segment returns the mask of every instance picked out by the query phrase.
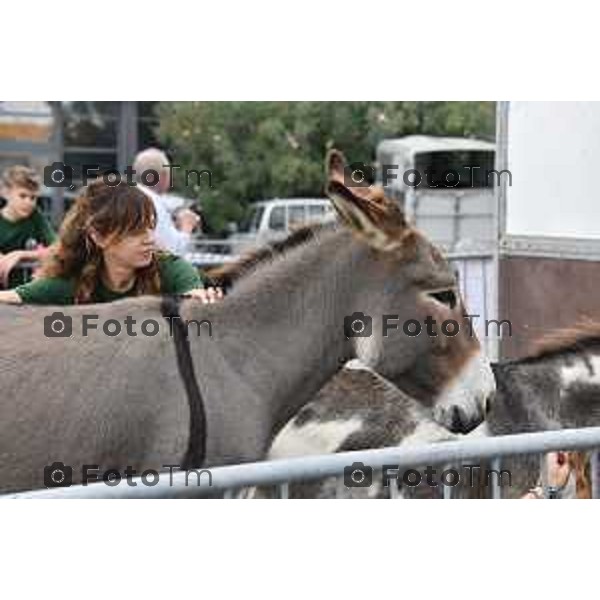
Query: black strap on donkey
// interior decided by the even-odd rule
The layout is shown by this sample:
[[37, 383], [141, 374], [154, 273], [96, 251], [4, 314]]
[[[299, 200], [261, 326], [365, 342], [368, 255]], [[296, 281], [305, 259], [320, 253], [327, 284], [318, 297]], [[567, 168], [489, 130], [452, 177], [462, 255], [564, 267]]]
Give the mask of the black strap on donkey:
[[187, 451], [181, 467], [185, 469], [198, 468], [202, 466], [205, 460], [206, 454], [207, 420], [204, 404], [194, 369], [187, 329], [183, 323], [180, 314], [180, 304], [183, 297], [169, 296], [163, 296], [161, 306], [161, 315], [170, 321], [176, 355], [178, 370], [184, 385], [189, 406], [190, 414], [189, 434]]

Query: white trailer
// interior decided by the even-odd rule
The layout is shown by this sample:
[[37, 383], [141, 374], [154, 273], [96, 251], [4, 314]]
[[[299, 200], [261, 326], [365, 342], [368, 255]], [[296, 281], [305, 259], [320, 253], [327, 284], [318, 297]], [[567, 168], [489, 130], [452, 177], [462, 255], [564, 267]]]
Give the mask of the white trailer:
[[489, 327], [487, 333], [485, 323], [497, 317], [496, 296], [494, 292], [494, 246], [496, 221], [495, 166], [495, 144], [484, 140], [422, 136], [408, 136], [403, 138], [384, 140], [377, 146], [377, 166], [378, 180], [386, 189], [386, 193], [402, 205], [410, 221], [429, 236], [452, 260], [457, 272], [461, 290], [470, 314], [478, 315], [472, 322], [489, 355], [497, 358], [497, 336]]
[[[446, 190], [405, 191], [403, 198], [407, 212], [416, 224], [445, 249], [456, 265], [462, 289], [470, 312], [479, 314], [478, 331], [491, 358], [522, 356], [530, 351], [532, 343], [553, 329], [571, 326], [584, 319], [600, 320], [600, 210], [597, 199], [595, 173], [600, 160], [600, 102], [499, 102], [497, 112], [497, 135], [494, 182], [489, 205], [482, 198], [470, 203], [449, 200]], [[495, 324], [485, 329], [485, 321], [504, 319], [511, 321], [511, 332], [505, 324], [497, 337]], [[377, 161], [387, 160], [384, 152], [401, 144], [383, 141]], [[428, 153], [426, 140], [421, 140], [419, 153]], [[474, 141], [465, 139], [463, 149]], [[433, 143], [431, 152], [440, 145]]]
[[600, 102], [503, 102], [498, 105], [497, 133], [498, 145], [497, 164], [512, 171], [512, 186], [505, 180], [498, 189], [498, 241], [495, 258], [498, 306], [501, 315], [511, 320], [513, 327], [513, 337], [502, 339], [501, 356], [518, 356], [526, 353], [532, 342], [556, 328], [569, 327], [583, 320], [591, 319], [600, 322], [600, 211], [595, 177], [600, 158]]

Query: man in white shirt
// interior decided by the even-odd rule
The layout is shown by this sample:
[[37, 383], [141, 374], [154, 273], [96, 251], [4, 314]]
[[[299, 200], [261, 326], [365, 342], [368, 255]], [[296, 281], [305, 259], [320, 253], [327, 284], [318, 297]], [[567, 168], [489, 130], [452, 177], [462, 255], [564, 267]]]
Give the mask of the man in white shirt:
[[[170, 213], [162, 197], [170, 188], [170, 176], [169, 161], [165, 153], [155, 148], [149, 148], [138, 153], [132, 166], [135, 172], [135, 177], [139, 188], [151, 198], [154, 204], [157, 215], [157, 224], [155, 232], [155, 238], [158, 246], [177, 255], [183, 255], [189, 248], [191, 234], [199, 222], [199, 216], [189, 209], [183, 209], [178, 216], [179, 230], [175, 227]], [[158, 182], [151, 187], [144, 185], [141, 174], [152, 170], [159, 174]], [[147, 180], [152, 180], [152, 176], [147, 173]]]

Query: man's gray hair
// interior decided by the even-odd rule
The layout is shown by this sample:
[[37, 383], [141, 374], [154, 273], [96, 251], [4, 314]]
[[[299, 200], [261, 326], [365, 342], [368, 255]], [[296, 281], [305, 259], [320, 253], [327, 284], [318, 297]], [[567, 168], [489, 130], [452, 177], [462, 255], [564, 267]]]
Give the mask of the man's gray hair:
[[153, 170], [157, 172], [159, 176], [166, 170], [168, 170], [170, 163], [168, 158], [164, 152], [156, 148], [147, 148], [136, 155], [134, 162], [132, 166], [135, 171], [135, 178], [138, 183], [142, 183], [141, 178], [142, 173], [146, 171]]

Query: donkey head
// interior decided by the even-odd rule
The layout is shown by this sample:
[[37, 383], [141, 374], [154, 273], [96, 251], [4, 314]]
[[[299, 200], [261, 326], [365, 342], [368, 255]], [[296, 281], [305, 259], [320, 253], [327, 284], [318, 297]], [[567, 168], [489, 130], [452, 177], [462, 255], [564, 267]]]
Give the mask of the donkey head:
[[494, 392], [494, 378], [489, 364], [482, 357], [480, 345], [466, 318], [453, 270], [437, 249], [418, 231], [408, 224], [400, 207], [384, 195], [383, 189], [377, 186], [351, 187], [353, 181], [345, 175], [345, 160], [340, 152], [330, 151], [327, 161], [328, 177], [327, 192], [344, 224], [350, 229], [354, 237], [351, 255], [353, 280], [351, 304], [353, 312], [344, 319], [344, 327], [351, 354], [394, 383], [401, 389], [432, 409], [436, 420], [453, 432], [468, 432], [483, 420], [488, 400]]

